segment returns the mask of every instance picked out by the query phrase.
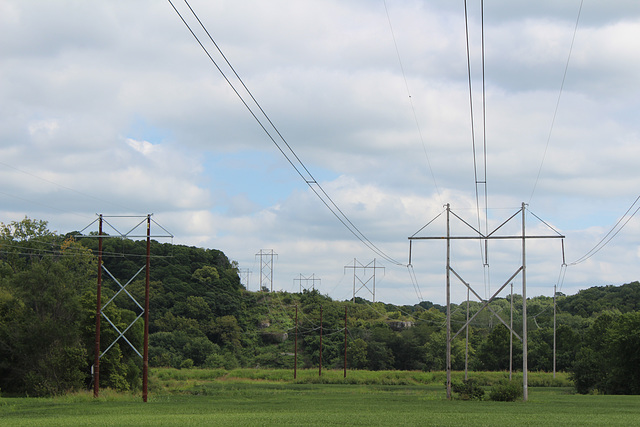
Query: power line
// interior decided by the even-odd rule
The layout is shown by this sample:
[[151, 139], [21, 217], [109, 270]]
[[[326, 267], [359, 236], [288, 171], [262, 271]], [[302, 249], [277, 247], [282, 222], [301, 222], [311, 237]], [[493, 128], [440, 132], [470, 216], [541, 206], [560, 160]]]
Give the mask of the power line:
[[[259, 112], [254, 111], [249, 104], [216, 61], [192, 28], [171, 0], [167, 0], [210, 60], [257, 123], [293, 168], [309, 187], [330, 211], [355, 237], [376, 254], [388, 261], [397, 265], [404, 265], [394, 259], [379, 248], [361, 232], [338, 206], [317, 181], [286, 140], [261, 106], [213, 38], [187, 0], [184, 1], [191, 13], [239, 82]], [[275, 136], [270, 132], [267, 126], [271, 128], [283, 146], [277, 141]], [[258, 114], [262, 116], [268, 125], [261, 120]]]
[[[479, 184], [485, 184], [485, 206], [486, 204], [486, 130], [483, 128], [483, 147], [484, 159], [483, 163], [484, 175], [484, 180], [479, 180], [476, 142], [476, 129], [474, 113], [472, 76], [471, 67], [471, 55], [468, 10], [467, 0], [464, 0], [465, 32], [468, 82], [469, 100], [471, 135], [475, 191], [476, 205], [478, 224], [478, 228], [481, 229], [480, 208], [480, 197]], [[483, 123], [487, 122], [485, 118], [486, 103], [485, 101], [484, 54], [484, 15], [482, 11], [481, 25], [482, 37], [481, 47], [482, 65], [482, 95]], [[481, 255], [483, 252], [481, 245]]]
[[399, 65], [404, 81], [407, 94], [419, 136], [426, 159], [427, 163], [438, 196], [441, 200], [441, 195], [435, 176], [427, 150], [425, 141], [419, 123], [406, 76], [403, 64], [401, 58], [395, 35], [391, 21], [390, 15], [387, 7], [386, 0], [383, 0], [388, 23], [392, 37], [398, 60]]
[[[571, 266], [579, 264], [585, 261], [597, 253], [607, 245], [626, 225], [635, 215], [640, 209], [640, 204], [631, 215], [627, 217], [627, 216], [640, 199], [639, 195], [632, 204], [616, 223], [598, 243], [584, 255], [575, 261], [569, 264]], [[623, 224], [622, 222], [626, 218]]]
[[[105, 202], [110, 204], [116, 206], [123, 208], [128, 209], [128, 208], [122, 205], [93, 196], [95, 195], [88, 194], [67, 186], [61, 184], [24, 170], [13, 166], [4, 162], [0, 161], [0, 165], [10, 168], [16, 171], [53, 185], [68, 191], [73, 192], [83, 197], [93, 199], [100, 202]], [[1, 194], [16, 198], [21, 200], [26, 201], [56, 210], [67, 213], [73, 213], [63, 210], [59, 209], [37, 202], [6, 193], [2, 192]], [[75, 214], [81, 216], [83, 215]]]
[[[481, 13], [481, 71], [482, 93], [481, 97], [482, 115], [482, 178], [479, 177], [476, 143], [476, 136], [475, 121], [473, 105], [473, 92], [471, 66], [471, 56], [468, 9], [467, 1], [465, 0], [464, 5], [465, 33], [469, 98], [471, 126], [472, 146], [474, 177], [474, 185], [476, 204], [476, 213], [478, 226], [478, 230], [482, 230], [481, 208], [480, 195], [482, 192], [484, 201], [484, 235], [488, 234], [488, 197], [487, 174], [487, 143], [486, 120], [486, 105], [485, 50], [484, 9], [484, 0], [480, 2]], [[483, 277], [485, 288], [485, 294], [490, 294], [490, 276], [488, 268], [488, 240], [479, 240], [480, 253], [481, 261], [485, 269]], [[483, 191], [479, 190], [481, 185], [483, 186]]]
[[556, 119], [567, 75], [567, 73], [571, 57], [579, 23], [581, 12], [584, 0], [581, 0], [578, 12], [568, 55], [558, 96], [556, 103], [554, 112], [543, 155], [534, 185], [530, 196], [529, 203], [530, 204], [537, 187], [545, 160]]

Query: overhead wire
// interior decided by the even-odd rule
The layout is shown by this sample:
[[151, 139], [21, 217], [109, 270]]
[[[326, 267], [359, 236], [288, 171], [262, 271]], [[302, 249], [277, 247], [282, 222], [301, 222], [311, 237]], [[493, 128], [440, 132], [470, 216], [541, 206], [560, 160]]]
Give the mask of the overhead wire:
[[[482, 182], [484, 190], [484, 223], [485, 227], [484, 232], [485, 236], [489, 234], [488, 221], [488, 194], [487, 171], [487, 137], [486, 114], [486, 74], [485, 49], [484, 0], [481, 0], [481, 51], [482, 73], [482, 107], [483, 129], [483, 180]], [[484, 259], [483, 262], [485, 290], [485, 297], [491, 293], [489, 264], [488, 259], [488, 240], [484, 239]], [[483, 253], [483, 249], [481, 246], [481, 254]], [[482, 246], [482, 241], [479, 242]]]
[[640, 200], [640, 196], [638, 196], [626, 211], [602, 238], [599, 242], [595, 244], [592, 248], [579, 258], [568, 264], [564, 262], [562, 263], [557, 281], [557, 291], [561, 291], [563, 285], [566, 277], [566, 273], [569, 266], [574, 266], [586, 261], [595, 255], [612, 241], [622, 230], [637, 213], [640, 209], [640, 204], [629, 216], [629, 212], [637, 205]]
[[[484, 11], [484, 0], [480, 1], [481, 29], [481, 54], [482, 110], [482, 178], [479, 178], [476, 141], [476, 132], [473, 90], [471, 64], [471, 55], [469, 21], [469, 13], [467, 0], [464, 0], [465, 35], [468, 83], [470, 116], [471, 136], [473, 160], [475, 198], [476, 204], [476, 213], [478, 225], [478, 230], [484, 230], [484, 235], [488, 235], [488, 199], [487, 176], [487, 143], [486, 120], [486, 105], [485, 48]], [[488, 258], [487, 252], [488, 248], [488, 240], [479, 239], [480, 251], [480, 255], [484, 270], [483, 276], [486, 296], [490, 293], [490, 280]], [[480, 184], [484, 189], [483, 193], [484, 205], [484, 226], [482, 228], [480, 194]]]
[[401, 73], [404, 81], [405, 87], [415, 123], [430, 173], [439, 199], [441, 200], [441, 194], [430, 159], [420, 125], [418, 120], [416, 111], [406, 75], [400, 53], [396, 39], [389, 12], [387, 5], [386, 0], [383, 0], [383, 2], [390, 30], [396, 53]]
[[530, 204], [536, 190], [541, 174], [546, 157], [554, 127], [558, 112], [565, 84], [576, 36], [584, 0], [581, 0], [579, 7], [575, 24], [573, 34], [565, 67], [553, 115], [543, 155], [534, 184], [529, 200], [529, 204]]
[[[83, 197], [93, 199], [100, 202], [105, 202], [109, 204], [123, 208], [128, 209], [122, 205], [106, 200], [96, 197], [93, 195], [85, 193], [75, 189], [45, 178], [25, 170], [16, 167], [1, 161], [0, 160], [0, 165], [10, 168], [25, 175], [27, 175], [49, 184], [51, 184], [63, 189], [77, 194]], [[23, 200], [38, 204], [56, 210], [63, 212], [70, 213], [74, 212], [69, 212], [45, 205], [39, 202], [37, 202], [11, 195], [6, 193], [1, 193], [3, 194]], [[80, 216], [85, 216], [75, 213], [73, 214]]]
[[[345, 214], [314, 177], [275, 125], [234, 68], [187, 0], [184, 1], [191, 13], [241, 85], [259, 112], [254, 110], [225, 73], [204, 44], [171, 0], [167, 0], [183, 23], [221, 75], [257, 123], [300, 177], [329, 210], [351, 234], [372, 251], [389, 262], [398, 265], [404, 265], [383, 251], [370, 240]], [[267, 125], [259, 118], [258, 113], [266, 120]], [[271, 128], [277, 137], [270, 132], [267, 126]]]
[[[581, 263], [592, 257], [607, 245], [621, 231], [636, 214], [640, 209], [640, 204], [630, 216], [629, 213], [640, 200], [640, 196], [638, 196], [627, 210], [618, 220], [615, 224], [597, 244], [581, 257], [567, 265], [573, 266]], [[624, 223], [621, 222], [625, 219]]]

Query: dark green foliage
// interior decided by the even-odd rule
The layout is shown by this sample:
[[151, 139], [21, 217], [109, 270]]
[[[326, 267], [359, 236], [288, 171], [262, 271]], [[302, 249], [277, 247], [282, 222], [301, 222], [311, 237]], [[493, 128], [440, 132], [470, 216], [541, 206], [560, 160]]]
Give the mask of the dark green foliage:
[[577, 354], [571, 370], [571, 376], [579, 393], [589, 393], [593, 392], [609, 394], [640, 394], [640, 375], [638, 368], [640, 361], [640, 312], [631, 312], [622, 314], [615, 312], [607, 312], [598, 317], [587, 333], [582, 347]]
[[458, 398], [465, 400], [481, 400], [484, 396], [485, 392], [483, 388], [476, 383], [473, 379], [466, 379], [459, 382], [452, 382], [451, 387], [453, 392], [458, 394]]
[[623, 313], [640, 310], [640, 284], [638, 281], [619, 286], [612, 285], [599, 287], [593, 287], [579, 291], [576, 295], [564, 298], [558, 299], [558, 306], [560, 310], [584, 317], [590, 317], [606, 310], [618, 310]]
[[[493, 328], [487, 337], [483, 342], [477, 352], [478, 370], [504, 371], [509, 369], [510, 341], [510, 333], [506, 326], [499, 324]], [[518, 339], [514, 336], [513, 341], [513, 356], [514, 360], [522, 360], [522, 345]]]
[[[46, 222], [26, 220], [8, 225], [0, 224], [0, 244], [2, 251], [0, 285], [0, 389], [6, 392], [25, 393], [36, 396], [58, 394], [77, 389], [83, 385], [87, 374], [87, 347], [82, 340], [83, 321], [82, 312], [83, 296], [90, 292], [91, 268], [93, 264], [91, 255], [75, 244], [57, 239], [46, 228]], [[55, 244], [61, 246], [62, 252], [56, 257], [42, 255], [40, 250], [43, 245], [50, 247]], [[71, 252], [76, 253], [73, 258], [64, 255]]]
[[499, 401], [510, 402], [515, 401], [523, 397], [523, 391], [522, 384], [518, 382], [514, 381], [503, 380], [493, 386], [489, 394], [489, 399], [493, 401]]
[[[347, 365], [348, 369], [433, 371], [445, 369], [446, 331], [446, 308], [429, 302], [400, 306], [357, 298], [353, 301], [335, 301], [315, 290], [300, 293], [274, 292], [247, 292], [240, 284], [237, 266], [220, 251], [151, 242], [150, 322], [150, 366], [191, 367], [252, 367], [293, 368], [295, 328], [295, 310], [298, 306], [298, 367], [317, 368], [320, 358], [320, 325], [323, 331], [322, 348], [323, 370], [344, 368], [345, 312], [347, 308]], [[71, 242], [47, 230], [46, 222], [27, 220], [0, 227], [0, 388], [6, 392], [27, 392], [31, 394], [55, 394], [89, 385], [89, 367], [93, 362], [96, 294], [97, 238]], [[568, 297], [558, 293], [557, 370], [571, 369], [578, 392], [640, 393], [638, 366], [640, 320], [636, 318], [640, 295], [640, 285], [636, 282], [624, 286], [593, 288]], [[492, 310], [479, 311], [484, 302], [470, 302], [452, 306], [453, 341], [451, 362], [453, 370], [465, 369], [465, 331], [460, 329], [468, 316], [474, 316], [469, 332], [468, 359], [470, 370], [509, 370], [509, 331], [494, 315], [498, 312], [506, 322], [512, 309], [509, 298], [497, 298], [490, 303]], [[553, 298], [537, 297], [528, 299], [529, 370], [551, 371], [553, 361]], [[140, 384], [141, 357], [121, 338], [101, 359], [101, 385], [121, 390], [135, 390]], [[144, 265], [147, 242], [104, 238], [104, 266], [124, 284]], [[102, 311], [122, 331], [141, 313], [140, 307], [122, 292]], [[142, 349], [142, 320], [135, 322], [125, 336], [137, 349]], [[128, 285], [127, 290], [140, 304], [144, 300], [143, 273]], [[120, 285], [103, 274], [103, 305], [117, 294]], [[514, 295], [513, 317], [514, 331], [522, 333], [522, 296]], [[119, 335], [103, 320], [102, 351]], [[522, 343], [513, 336], [513, 367], [521, 369]]]

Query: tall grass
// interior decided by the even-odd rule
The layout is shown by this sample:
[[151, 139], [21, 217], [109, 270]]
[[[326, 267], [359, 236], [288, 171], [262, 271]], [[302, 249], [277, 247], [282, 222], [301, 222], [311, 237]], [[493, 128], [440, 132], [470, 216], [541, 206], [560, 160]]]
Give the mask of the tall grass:
[[[444, 385], [446, 381], [446, 375], [444, 371], [433, 372], [411, 371], [379, 371], [349, 370], [345, 379], [343, 370], [323, 370], [320, 376], [318, 370], [306, 369], [297, 371], [296, 379], [293, 378], [293, 371], [288, 369], [235, 369], [228, 371], [221, 369], [192, 369], [152, 368], [150, 372], [150, 390], [157, 392], [163, 391], [170, 392], [184, 392], [196, 386], [214, 382], [263, 382], [297, 384], [330, 384], [375, 385], [389, 386], [398, 385]], [[529, 374], [528, 386], [533, 387], [571, 387], [572, 384], [566, 373], [557, 373], [556, 378], [550, 373], [533, 372]], [[469, 372], [469, 377], [474, 379], [479, 386], [491, 386], [509, 377], [507, 372]], [[452, 372], [452, 381], [461, 381], [464, 377], [464, 372]], [[522, 382], [522, 373], [513, 375], [515, 381]]]

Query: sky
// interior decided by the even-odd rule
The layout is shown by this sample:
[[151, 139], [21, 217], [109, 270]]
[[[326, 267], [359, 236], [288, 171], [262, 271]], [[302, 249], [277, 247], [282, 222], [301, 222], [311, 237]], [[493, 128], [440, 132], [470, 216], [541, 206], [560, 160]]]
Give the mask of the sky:
[[[182, 0], [171, 0], [209, 53], [210, 59], [167, 0], [79, 1], [0, 0], [0, 221], [6, 224], [26, 218], [48, 221], [51, 230], [61, 233], [95, 227], [96, 214], [106, 215], [117, 229], [129, 231], [131, 217], [151, 214], [161, 241], [221, 250], [238, 265], [249, 291], [264, 286], [295, 292], [311, 286], [339, 301], [351, 298], [356, 284], [357, 296], [371, 300], [375, 272], [375, 300], [396, 304], [445, 303], [446, 241], [414, 240], [409, 261], [409, 236], [440, 237], [446, 234], [445, 204], [451, 206], [451, 232], [457, 236], [478, 236], [474, 229], [489, 232], [508, 221], [496, 234], [521, 235], [523, 202], [527, 235], [567, 236], [560, 238], [526, 240], [526, 296], [553, 295], [554, 285], [568, 296], [591, 286], [618, 285], [640, 279], [640, 222], [633, 215], [640, 190], [640, 79], [640, 3], [632, 0], [486, 1], [483, 13], [479, 1], [467, 0], [468, 43], [463, 0], [189, 1], [215, 46]], [[485, 251], [479, 240], [452, 240], [451, 267], [484, 300], [512, 281], [515, 292], [522, 294], [522, 266], [522, 240], [490, 240]], [[452, 302], [466, 299], [466, 286], [452, 277]], [[277, 254], [263, 266], [257, 253]]]

